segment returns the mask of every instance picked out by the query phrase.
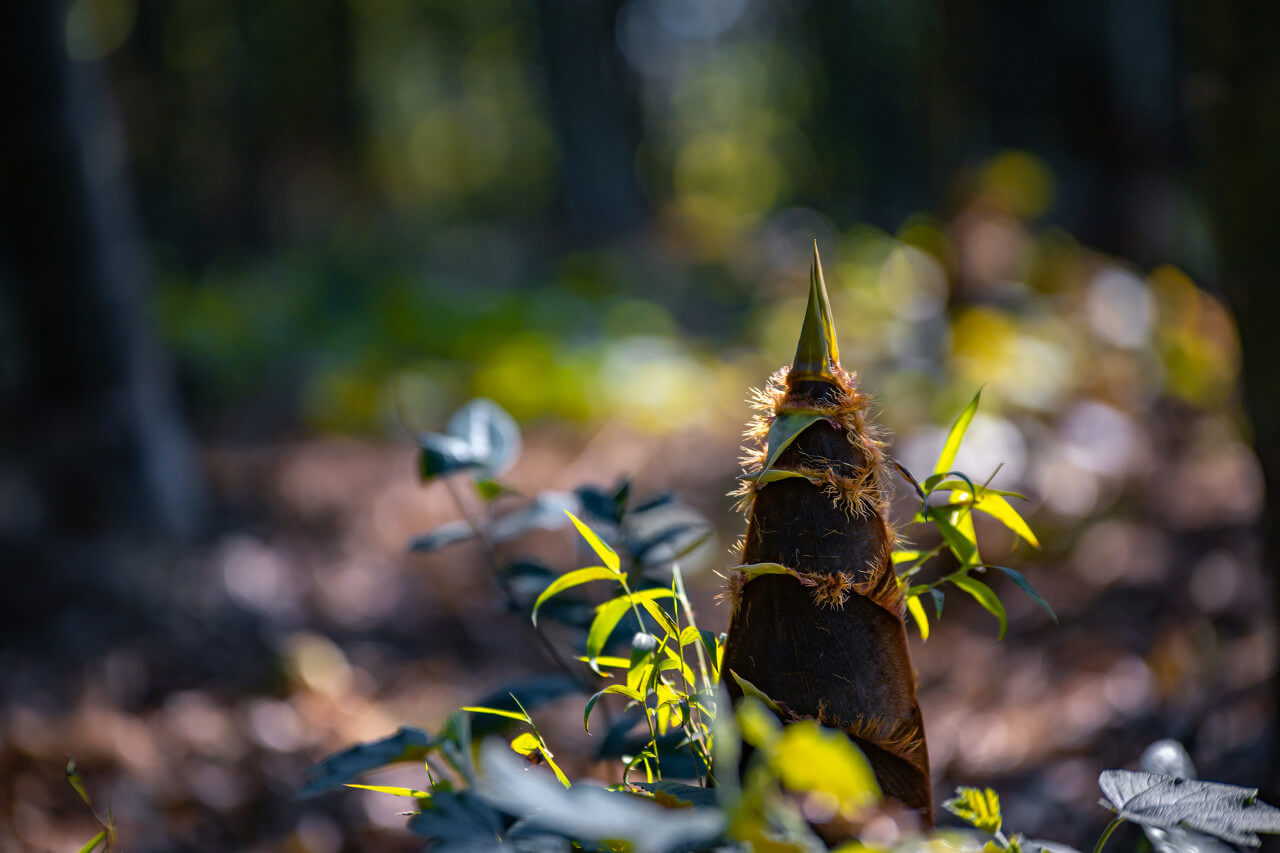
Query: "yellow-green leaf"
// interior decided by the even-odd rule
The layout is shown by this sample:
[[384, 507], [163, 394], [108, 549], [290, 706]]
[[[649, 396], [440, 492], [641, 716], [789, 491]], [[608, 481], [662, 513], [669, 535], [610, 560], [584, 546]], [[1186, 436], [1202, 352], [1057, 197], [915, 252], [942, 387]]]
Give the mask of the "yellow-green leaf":
[[991, 787], [984, 790], [968, 787], [959, 787], [956, 791], [956, 796], [943, 804], [946, 809], [980, 830], [994, 835], [1001, 830], [1002, 818], [998, 794]]
[[105, 828], [96, 834], [87, 842], [80, 849], [79, 853], [91, 853], [98, 848], [98, 846], [106, 843], [107, 839], [108, 831]]
[[524, 732], [512, 739], [510, 743], [511, 748], [520, 755], [528, 756], [535, 752], [540, 750], [542, 745], [538, 737], [530, 732]]
[[929, 636], [929, 625], [927, 617], [918, 595], [914, 595], [907, 599], [908, 610], [916, 623], [921, 635], [922, 639], [927, 640]]
[[1040, 547], [1037, 537], [1023, 518], [1004, 497], [993, 492], [987, 491], [974, 503], [974, 509], [978, 510], [994, 517], [1029, 544], [1036, 548]]
[[588, 526], [569, 511], [564, 510], [579, 532], [606, 566], [616, 572], [620, 571], [620, 558], [614, 550], [600, 539], [598, 535]]
[[532, 609], [532, 619], [536, 626], [538, 610], [544, 602], [552, 596], [566, 589], [595, 580], [620, 580], [623, 575], [615, 568], [610, 568], [603, 566], [592, 566], [568, 572], [558, 577], [542, 591], [536, 600]]
[[402, 797], [425, 798], [431, 798], [432, 792], [404, 787], [390, 786], [383, 786], [349, 783], [345, 783], [345, 787], [368, 790]]
[[532, 722], [526, 713], [501, 709], [480, 706], [464, 706], [460, 710], [469, 712], [486, 714], [504, 717], [525, 722]]
[[970, 595], [997, 618], [1000, 627], [999, 634], [999, 639], [1003, 639], [1007, 630], [1007, 618], [1003, 604], [993, 590], [983, 582], [964, 574], [957, 574], [947, 577], [950, 581]]
[[978, 407], [981, 393], [981, 388], [971, 401], [956, 419], [949, 431], [942, 451], [935, 466], [935, 474], [945, 473], [951, 469], [965, 433], [973, 419]]
[[826, 794], [834, 798], [845, 817], [851, 817], [880, 801], [880, 789], [869, 761], [844, 733], [824, 728], [811, 719], [786, 726], [769, 751], [769, 764], [785, 786], [792, 791]]

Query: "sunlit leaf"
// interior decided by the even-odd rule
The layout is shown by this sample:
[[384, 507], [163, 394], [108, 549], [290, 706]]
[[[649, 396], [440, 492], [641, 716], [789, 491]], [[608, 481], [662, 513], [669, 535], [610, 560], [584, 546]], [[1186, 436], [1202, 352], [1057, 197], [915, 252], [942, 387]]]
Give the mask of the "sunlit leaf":
[[797, 436], [814, 423], [824, 419], [824, 414], [808, 411], [788, 411], [776, 416], [769, 429], [766, 440], [766, 456], [762, 474], [770, 470], [781, 454], [794, 440]]
[[951, 469], [965, 433], [973, 419], [978, 408], [981, 392], [981, 388], [971, 401], [956, 419], [949, 431], [942, 451], [935, 466], [934, 473], [942, 473]]
[[921, 635], [922, 639], [927, 640], [929, 636], [929, 623], [923, 607], [921, 603], [919, 595], [912, 595], [907, 600], [907, 608], [916, 623]]
[[521, 711], [517, 711], [479, 706], [464, 706], [458, 710], [474, 713], [493, 715], [525, 722], [531, 722], [527, 714]]
[[567, 572], [557, 578], [545, 588], [535, 601], [532, 610], [532, 620], [536, 626], [538, 611], [544, 602], [554, 595], [566, 589], [596, 580], [608, 580], [619, 581], [622, 577], [616, 567], [592, 566]]
[[91, 853], [101, 845], [106, 845], [108, 833], [107, 829], [102, 829], [80, 848], [79, 853]]
[[974, 503], [974, 509], [990, 515], [998, 520], [1029, 544], [1036, 548], [1040, 547], [1038, 540], [1029, 526], [1021, 516], [1009, 503], [1005, 498], [998, 494], [986, 492]]
[[811, 478], [802, 472], [786, 469], [769, 468], [756, 471], [747, 471], [737, 476], [741, 480], [751, 480], [761, 485], [788, 479], [795, 478], [807, 480]]
[[1046, 610], [1056, 623], [1057, 618], [1055, 613], [1049, 604], [1037, 593], [1029, 582], [1021, 572], [1007, 567], [999, 566], [992, 566], [1006, 574], [1037, 603]]
[[1255, 846], [1261, 844], [1257, 833], [1280, 833], [1280, 810], [1257, 799], [1258, 790], [1237, 786], [1134, 771], [1106, 770], [1099, 777], [1098, 783], [1105, 796], [1107, 806], [1124, 819], [1150, 827], [1197, 830], [1234, 843]]
[[566, 514], [583, 537], [605, 565], [617, 573], [620, 569], [620, 558], [614, 550], [600, 539], [594, 531], [569, 511], [565, 510]]
[[957, 574], [947, 577], [951, 582], [969, 594], [998, 619], [1000, 628], [999, 633], [999, 639], [1003, 639], [1007, 630], [1007, 618], [1004, 607], [995, 592], [983, 582], [965, 574]]
[[894, 565], [906, 562], [911, 562], [917, 560], [921, 556], [921, 552], [914, 550], [898, 550], [891, 553], [891, 559]]
[[782, 727], [775, 714], [771, 712], [764, 702], [758, 699], [755, 695], [748, 694], [736, 705], [736, 718], [743, 742], [764, 750], [775, 741]]
[[586, 643], [588, 663], [594, 672], [600, 673], [596, 660], [619, 622], [632, 606], [628, 598], [624, 595], [604, 603], [597, 608], [596, 615], [589, 628]]
[[416, 798], [431, 798], [432, 792], [416, 789], [404, 787], [371, 785], [351, 783], [346, 783], [345, 787], [368, 790], [396, 796]]
[[947, 800], [943, 805], [946, 809], [972, 825], [979, 830], [993, 835], [1001, 830], [1002, 818], [998, 794], [991, 788], [981, 789], [970, 787], [958, 787], [954, 798]]
[[792, 791], [822, 793], [834, 798], [845, 816], [850, 816], [880, 801], [880, 789], [869, 761], [844, 733], [825, 728], [810, 719], [784, 726], [781, 734], [769, 748], [769, 764], [783, 784]]
[[519, 754], [527, 756], [537, 751], [541, 748], [541, 742], [537, 736], [530, 732], [525, 732], [518, 735], [510, 741], [510, 747]]
[[644, 696], [636, 690], [626, 685], [618, 684], [611, 684], [591, 696], [586, 703], [584, 710], [584, 728], [589, 734], [589, 719], [592, 711], [599, 699], [606, 695], [622, 695], [639, 703], [644, 704]]
[[[934, 486], [935, 491], [964, 491], [969, 492], [974, 489], [975, 484], [967, 480], [939, 480]], [[980, 496], [991, 494], [1007, 497], [1030, 501], [1029, 497], [1019, 492], [995, 488], [988, 486], [979, 486], [976, 490]], [[935, 479], [931, 476], [930, 480]]]

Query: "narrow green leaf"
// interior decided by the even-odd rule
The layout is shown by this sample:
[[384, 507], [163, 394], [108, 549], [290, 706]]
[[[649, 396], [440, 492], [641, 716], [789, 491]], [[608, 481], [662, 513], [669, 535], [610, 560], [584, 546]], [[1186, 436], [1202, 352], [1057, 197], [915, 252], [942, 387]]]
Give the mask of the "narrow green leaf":
[[545, 746], [541, 746], [539, 750], [543, 758], [552, 770], [563, 787], [567, 789], [571, 788], [571, 782], [554, 759], [554, 755]]
[[962, 566], [969, 567], [976, 565], [979, 561], [976, 541], [945, 517], [945, 513], [941, 512], [938, 508], [932, 508], [929, 513], [929, 517], [938, 529], [948, 547], [955, 555]]
[[1026, 522], [1021, 516], [1003, 496], [989, 491], [979, 497], [974, 505], [974, 509], [985, 513], [995, 518], [1011, 530], [1029, 544], [1036, 548], [1040, 547], [1037, 537]]
[[349, 783], [345, 783], [346, 787], [369, 790], [396, 796], [418, 798], [420, 799], [432, 797], [432, 792], [412, 788], [392, 786], [383, 786]]
[[623, 695], [632, 700], [643, 704], [645, 698], [636, 690], [623, 684], [612, 684], [594, 694], [588, 699], [584, 709], [584, 729], [589, 733], [589, 719], [592, 711], [599, 699], [605, 695], [612, 694]]
[[911, 562], [918, 559], [921, 555], [921, 552], [917, 550], [896, 550], [891, 555], [891, 559], [894, 565], [906, 562]]
[[765, 562], [767, 563], [744, 564], [736, 567], [736, 570], [742, 572], [745, 576], [744, 580], [750, 580], [758, 576], [771, 574], [790, 575], [795, 575], [794, 570], [781, 564]]
[[769, 468], [758, 471], [747, 471], [737, 477], [741, 480], [752, 480], [759, 484], [765, 484], [791, 478], [810, 479], [807, 475], [797, 471], [786, 469]]
[[928, 591], [932, 597], [934, 601], [936, 613], [936, 619], [941, 620], [945, 597], [943, 592], [935, 587], [931, 587]]
[[742, 691], [744, 696], [750, 696], [755, 698], [762, 702], [771, 710], [781, 715], [783, 712], [777, 702], [748, 680], [740, 676], [732, 670], [729, 670], [731, 676]]
[[583, 537], [606, 566], [616, 572], [620, 571], [620, 558], [614, 550], [600, 539], [594, 531], [571, 512], [565, 509], [565, 512]]
[[919, 595], [913, 595], [907, 599], [907, 604], [908, 610], [915, 621], [920, 632], [922, 639], [927, 641], [929, 634], [929, 623], [923, 607], [921, 603]]
[[1004, 566], [991, 566], [1006, 574], [1036, 602], [1047, 611], [1056, 623], [1057, 618], [1055, 613], [1049, 604], [1037, 593], [1029, 582], [1021, 572]]
[[959, 573], [946, 578], [969, 594], [998, 619], [1000, 628], [999, 633], [999, 639], [1003, 639], [1007, 630], [1007, 616], [1003, 605], [993, 590], [983, 582], [965, 574]]
[[494, 708], [479, 706], [464, 706], [458, 710], [470, 712], [486, 714], [508, 718], [525, 722], [531, 724], [531, 720], [526, 713]]
[[81, 778], [78, 772], [76, 763], [73, 758], [69, 756], [65, 768], [65, 772], [69, 783], [88, 807], [93, 811], [93, 806], [88, 793], [84, 786]]
[[981, 393], [981, 388], [971, 401], [956, 419], [949, 431], [942, 451], [935, 466], [935, 473], [947, 472], [953, 464], [965, 433], [973, 419], [978, 407]]
[[107, 841], [107, 830], [103, 829], [95, 835], [80, 849], [79, 853], [91, 853]]
[[589, 666], [598, 674], [602, 674], [596, 662], [606, 643], [621, 619], [634, 603], [643, 606], [648, 602], [658, 599], [675, 597], [670, 589], [657, 588], [634, 593], [630, 597], [623, 595], [597, 606], [596, 615], [588, 631], [586, 646]]
[[[975, 486], [970, 480], [941, 480], [935, 484], [935, 491], [969, 491]], [[978, 495], [994, 494], [1006, 497], [1011, 497], [1029, 501], [1029, 497], [1021, 493], [1009, 490], [999, 489], [988, 486], [976, 486]]]
[[592, 566], [568, 572], [558, 577], [541, 592], [535, 602], [532, 609], [532, 619], [536, 626], [538, 610], [547, 599], [564, 590], [581, 584], [596, 580], [621, 580], [622, 576], [616, 568], [610, 568], [603, 566]]
[[809, 411], [789, 411], [777, 415], [768, 432], [766, 442], [766, 458], [761, 477], [771, 469], [781, 454], [794, 440], [797, 436], [814, 423], [824, 419], [822, 414]]

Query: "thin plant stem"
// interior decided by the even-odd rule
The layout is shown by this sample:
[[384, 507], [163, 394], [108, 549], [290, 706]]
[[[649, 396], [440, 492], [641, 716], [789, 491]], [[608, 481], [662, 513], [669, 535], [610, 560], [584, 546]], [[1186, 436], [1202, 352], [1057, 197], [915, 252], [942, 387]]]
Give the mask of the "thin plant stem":
[[[502, 576], [500, 559], [495, 544], [485, 528], [470, 510], [452, 479], [445, 477], [444, 482], [460, 512], [482, 545], [491, 572], [513, 609], [520, 613], [521, 608], [508, 581]], [[589, 692], [592, 687], [572, 668], [538, 626], [528, 622], [547, 656], [562, 672]]]
[[1092, 853], [1101, 853], [1108, 839], [1119, 825], [1125, 822], [1124, 817], [1117, 817], [1109, 823], [1100, 836], [1093, 849]]

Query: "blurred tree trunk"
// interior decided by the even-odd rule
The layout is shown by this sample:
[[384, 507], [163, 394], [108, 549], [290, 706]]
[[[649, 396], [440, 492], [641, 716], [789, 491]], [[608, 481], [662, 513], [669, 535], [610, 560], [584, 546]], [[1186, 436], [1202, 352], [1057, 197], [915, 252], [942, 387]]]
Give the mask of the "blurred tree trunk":
[[[1219, 282], [1234, 311], [1241, 336], [1245, 404], [1253, 425], [1255, 446], [1262, 466], [1267, 496], [1263, 515], [1265, 556], [1274, 588], [1280, 594], [1280, 336], [1275, 325], [1280, 315], [1280, 292], [1276, 246], [1277, 205], [1280, 201], [1280, 53], [1275, 46], [1280, 35], [1280, 4], [1267, 0], [1224, 3], [1199, 1], [1186, 6], [1186, 29], [1195, 75], [1186, 88], [1187, 104], [1200, 147], [1202, 165], [1201, 184], [1211, 217]], [[1276, 740], [1269, 773], [1272, 789], [1280, 789], [1280, 741]]]
[[126, 184], [124, 143], [99, 65], [71, 61], [64, 44], [65, 5], [56, 1], [14, 4], [3, 28], [0, 68], [7, 83], [0, 104], [0, 121], [7, 130], [0, 141], [0, 293], [15, 339], [9, 343], [17, 360], [13, 407], [4, 429], [31, 496], [25, 531], [15, 533], [42, 547], [125, 535], [150, 538], [191, 533], [199, 518], [199, 488], [191, 446], [175, 412], [161, 358], [148, 323], [145, 294], [148, 274]]
[[561, 191], [573, 232], [591, 242], [622, 234], [640, 225], [647, 217], [647, 205], [638, 185], [636, 166], [639, 126], [638, 104], [626, 62], [617, 44], [616, 23], [622, 0], [539, 0], [537, 7], [543, 47], [542, 55], [560, 152], [559, 168]]

